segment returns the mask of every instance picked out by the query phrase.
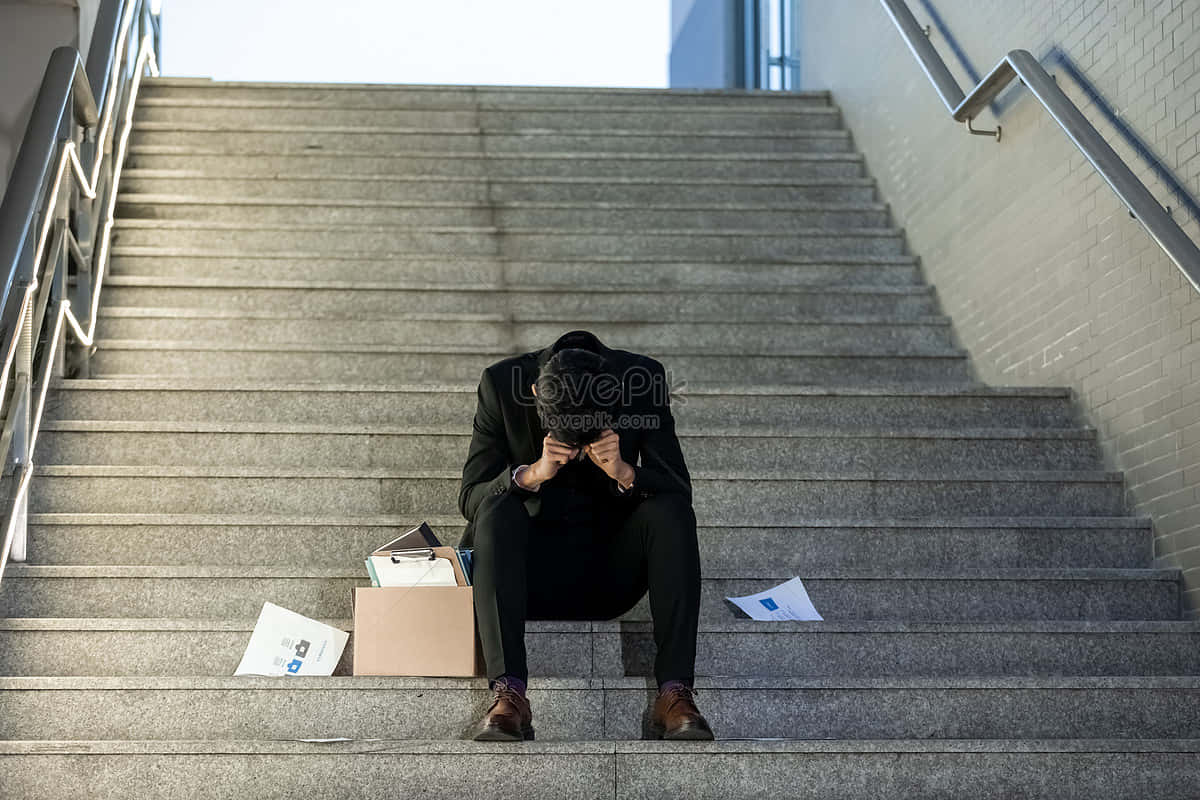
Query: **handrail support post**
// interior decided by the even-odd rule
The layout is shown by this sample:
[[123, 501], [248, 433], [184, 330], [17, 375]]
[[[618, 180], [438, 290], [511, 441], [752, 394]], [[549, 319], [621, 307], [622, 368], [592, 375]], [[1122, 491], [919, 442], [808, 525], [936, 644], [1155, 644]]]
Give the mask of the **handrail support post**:
[[[69, 230], [64, 230], [63, 236], [65, 245], [62, 249], [62, 257], [65, 261], [60, 268], [55, 270], [50, 281], [47, 312], [57, 318], [61, 304], [67, 297], [68, 285], [67, 275], [71, 264], [77, 262], [73, 252], [78, 252], [78, 247]], [[50, 368], [52, 377], [61, 378], [66, 376], [66, 370], [67, 348], [59, 346], [54, 349], [54, 358]], [[68, 335], [68, 331], [63, 331], [62, 336], [66, 339]], [[55, 343], [50, 343], [53, 348]]]
[[[10, 407], [12, 436], [9, 451], [11, 458], [6, 457], [5, 472], [10, 473], [15, 481], [20, 481], [23, 472], [30, 462], [30, 447], [32, 396], [33, 354], [32, 335], [34, 304], [28, 301], [24, 307], [21, 338], [18, 343], [14, 366], [13, 396]], [[27, 558], [28, 506], [28, 491], [19, 494], [17, 503], [12, 512], [12, 538], [7, 560], [23, 563]]]
[[1000, 124], [993, 130], [975, 129], [972, 125], [972, 119], [968, 117], [965, 121], [965, 125], [968, 132], [973, 135], [994, 137], [998, 143], [1001, 139], [1001, 134], [1002, 130]]

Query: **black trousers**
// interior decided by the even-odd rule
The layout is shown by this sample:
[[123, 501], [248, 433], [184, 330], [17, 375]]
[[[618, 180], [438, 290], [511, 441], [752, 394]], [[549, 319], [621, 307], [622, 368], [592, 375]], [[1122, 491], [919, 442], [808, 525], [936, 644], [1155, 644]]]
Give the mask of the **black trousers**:
[[655, 676], [659, 683], [672, 679], [693, 682], [700, 597], [700, 566], [694, 509], [685, 496], [671, 492], [644, 498], [623, 518], [587, 514], [567, 521], [530, 518], [519, 497], [508, 493], [484, 498], [475, 517], [473, 581], [475, 613], [489, 679], [505, 674], [528, 680], [524, 636], [525, 620], [610, 620], [631, 609], [648, 590], [656, 645]]

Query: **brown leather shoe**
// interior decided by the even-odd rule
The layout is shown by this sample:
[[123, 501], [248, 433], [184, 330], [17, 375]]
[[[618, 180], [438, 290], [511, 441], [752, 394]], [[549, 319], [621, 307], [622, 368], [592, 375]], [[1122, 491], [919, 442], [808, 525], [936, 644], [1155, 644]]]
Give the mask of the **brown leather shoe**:
[[672, 740], [714, 740], [714, 735], [709, 725], [697, 708], [693, 700], [694, 690], [686, 686], [674, 686], [658, 696], [653, 707], [650, 725], [650, 733], [656, 738]]
[[518, 741], [534, 739], [531, 709], [528, 699], [509, 686], [502, 677], [494, 682], [494, 698], [486, 713], [473, 729], [471, 738], [478, 741]]

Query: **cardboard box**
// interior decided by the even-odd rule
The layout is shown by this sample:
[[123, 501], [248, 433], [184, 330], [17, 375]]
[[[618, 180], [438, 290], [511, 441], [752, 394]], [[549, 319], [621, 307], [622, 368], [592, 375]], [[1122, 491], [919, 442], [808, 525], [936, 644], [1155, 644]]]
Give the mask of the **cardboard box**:
[[458, 586], [358, 587], [353, 589], [354, 632], [352, 638], [354, 675], [453, 677], [486, 676], [486, 670], [476, 628], [473, 604], [473, 589], [466, 581], [452, 547], [434, 547], [435, 555], [451, 559]]

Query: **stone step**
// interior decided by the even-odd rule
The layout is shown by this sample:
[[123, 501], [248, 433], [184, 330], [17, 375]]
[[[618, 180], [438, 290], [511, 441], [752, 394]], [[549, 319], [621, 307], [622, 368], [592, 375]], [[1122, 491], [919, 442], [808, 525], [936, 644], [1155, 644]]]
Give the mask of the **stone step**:
[[[179, 420], [241, 422], [288, 420], [297, 423], [448, 425], [461, 429], [470, 424], [476, 406], [478, 378], [457, 384], [423, 385], [408, 383], [321, 384], [287, 381], [139, 377], [135, 378], [54, 379], [46, 401], [45, 419]], [[1069, 389], [1041, 387], [942, 386], [818, 387], [770, 385], [714, 386], [706, 382], [692, 381], [672, 387], [671, 406], [678, 424], [691, 426], [772, 425], [857, 428], [903, 426], [928, 428], [951, 427], [1075, 428], [1080, 426]]]
[[224, 342], [251, 342], [261, 346], [292, 343], [324, 348], [374, 343], [402, 342], [406, 347], [506, 349], [515, 353], [538, 349], [573, 327], [585, 327], [613, 346], [641, 352], [661, 352], [663, 348], [733, 354], [773, 351], [852, 352], [859, 349], [909, 353], [952, 347], [949, 319], [943, 316], [909, 318], [819, 316], [806, 321], [666, 323], [650, 320], [613, 322], [601, 317], [554, 320], [524, 318], [498, 314], [436, 314], [422, 313], [356, 317], [299, 315], [284, 309], [267, 309], [257, 312], [199, 308], [147, 308], [110, 306], [100, 310], [96, 335], [106, 339]]
[[308, 177], [282, 175], [268, 178], [234, 176], [220, 177], [180, 170], [147, 170], [127, 169], [122, 172], [121, 191], [131, 194], [178, 195], [201, 197], [316, 198], [326, 201], [391, 201], [513, 204], [530, 203], [597, 204], [601, 203], [652, 204], [679, 202], [682, 197], [689, 203], [739, 203], [777, 206], [875, 203], [875, 187], [869, 179], [802, 179], [768, 178], [738, 180], [715, 178], [650, 179], [644, 176], [623, 177], [602, 175], [592, 178], [513, 177], [489, 179], [485, 176], [395, 175], [312, 176]]
[[158, 82], [163, 79], [146, 77], [139, 95], [138, 109], [177, 107], [223, 109], [367, 109], [509, 111], [561, 111], [618, 108], [645, 113], [679, 112], [774, 113], [788, 110], [832, 107], [829, 91], [811, 90], [782, 93], [777, 91], [619, 87], [504, 86], [488, 84], [478, 86], [413, 84], [345, 84], [317, 83], [299, 84], [222, 82], [201, 87], [164, 87]]
[[[1151, 521], [1144, 517], [941, 517], [937, 518], [801, 519], [792, 524], [753, 526], [731, 519], [707, 518], [699, 521], [698, 536], [702, 562], [718, 572], [769, 570], [796, 574], [803, 570], [871, 570], [885, 563], [890, 569], [924, 572], [936, 570], [1070, 568], [1140, 568], [1153, 566]], [[444, 544], [459, 544], [464, 521], [460, 515], [396, 516], [292, 516], [207, 514], [87, 514], [66, 512], [33, 514], [30, 518], [28, 561], [36, 565], [77, 564], [176, 565], [189, 562], [225, 565], [333, 566], [357, 569], [366, 553], [426, 520]]]
[[[327, 345], [238, 343], [194, 341], [96, 339], [97, 351], [90, 358], [91, 373], [99, 377], [136, 375], [283, 379], [301, 377], [308, 381], [341, 382], [371, 380], [464, 381], [476, 378], [487, 365], [512, 353], [510, 348], [373, 345], [344, 345], [330, 350]], [[715, 382], [740, 383], [781, 382], [785, 383], [839, 385], [876, 385], [904, 380], [943, 384], [968, 381], [966, 351], [949, 348], [930, 348], [902, 353], [891, 347], [872, 350], [858, 345], [854, 351], [747, 352], [740, 354], [693, 352], [658, 352], [677, 376], [702, 375]]]
[[834, 233], [823, 229], [797, 229], [784, 233], [750, 229], [729, 229], [711, 232], [682, 229], [642, 230], [635, 232], [600, 229], [517, 229], [473, 228], [408, 228], [393, 226], [347, 225], [278, 225], [208, 221], [119, 219], [114, 227], [114, 243], [124, 246], [237, 249], [249, 254], [289, 249], [308, 249], [315, 253], [330, 253], [390, 256], [406, 253], [415, 254], [499, 255], [513, 258], [552, 259], [584, 254], [594, 258], [600, 256], [649, 256], [741, 258], [749, 261], [823, 256], [895, 256], [904, 254], [903, 232], [890, 228], [862, 228]]
[[[702, 623], [698, 631], [696, 676], [794, 676], [841, 678], [991, 676], [1065, 676], [1200, 675], [1200, 622], [1006, 622], [1002, 623], [820, 622], [762, 622], [734, 620]], [[0, 618], [0, 675], [75, 676], [218, 676], [234, 674], [254, 626], [255, 619]], [[655, 650], [652, 622], [528, 621], [525, 638], [531, 676], [591, 677], [653, 676]], [[352, 634], [335, 675], [351, 675], [353, 660], [353, 620], [324, 618], [325, 623]]]
[[437, 227], [564, 228], [574, 230], [590, 228], [624, 228], [630, 230], [687, 229], [758, 229], [777, 232], [800, 228], [822, 228], [853, 233], [857, 228], [877, 229], [891, 224], [887, 208], [880, 204], [830, 205], [814, 208], [781, 208], [777, 206], [716, 202], [706, 205], [628, 204], [601, 206], [594, 203], [545, 203], [465, 204], [459, 201], [415, 201], [400, 196], [391, 200], [324, 200], [317, 198], [268, 198], [122, 194], [116, 211], [124, 219], [244, 222], [257, 224], [330, 225], [357, 224]]
[[[238, 155], [211, 148], [131, 145], [126, 167], [141, 171], [183, 171], [200, 176], [253, 178], [300, 177], [344, 180], [423, 176], [428, 178], [465, 177], [500, 179], [523, 178], [639, 178], [757, 180], [763, 179], [817, 181], [819, 172], [828, 169], [827, 154], [842, 155], [849, 152], [850, 142], [844, 132], [834, 136], [809, 136], [804, 153], [699, 153], [626, 151], [534, 153], [489, 153], [455, 152], [453, 159], [436, 152], [391, 153], [385, 160], [375, 153], [344, 149], [283, 153], [270, 150]], [[875, 187], [870, 177], [823, 179], [830, 184]], [[629, 147], [639, 144], [637, 140], [622, 142]]]
[[[44, 420], [36, 449], [39, 464], [150, 464], [264, 466], [354, 466], [444, 470], [459, 467], [471, 440], [470, 424], [454, 429], [428, 426], [380, 426], [278, 423], [221, 423], [79, 420]], [[690, 469], [704, 471], [761, 471], [783, 477], [793, 471], [852, 470], [869, 465], [885, 465], [892, 470], [957, 469], [1038, 469], [1061, 470], [1100, 469], [1102, 465], [1094, 429], [894, 429], [861, 431], [805, 429], [782, 425], [752, 429], [737, 427], [697, 429], [685, 424], [677, 426], [681, 448]]]
[[471, 284], [422, 281], [410, 283], [358, 280], [273, 280], [253, 278], [167, 277], [152, 275], [115, 275], [105, 279], [101, 307], [180, 308], [256, 312], [274, 309], [315, 316], [386, 316], [400, 314], [492, 314], [511, 318], [517, 308], [528, 318], [572, 319], [605, 319], [611, 322], [653, 319], [661, 323], [694, 321], [785, 322], [840, 316], [886, 316], [903, 319], [939, 314], [934, 291], [926, 285], [778, 286], [758, 289], [700, 285], [631, 285], [591, 283], [585, 284], [514, 285], [504, 281]]
[[827, 91], [782, 92], [763, 90], [632, 88], [622, 87], [594, 87], [398, 84], [215, 82], [207, 78], [147, 77], [142, 84], [138, 107], [156, 105], [271, 106], [305, 106], [348, 108], [430, 108], [577, 107], [585, 109], [597, 105], [641, 106], [645, 111], [658, 113], [663, 108], [694, 107], [757, 109], [828, 106], [831, 94]]
[[838, 259], [799, 258], [788, 262], [746, 262], [709, 259], [629, 258], [574, 259], [558, 261], [506, 260], [491, 256], [363, 258], [283, 252], [244, 257], [233, 253], [147, 247], [118, 247], [112, 251], [109, 275], [180, 278], [202, 275], [211, 279], [276, 282], [280, 280], [351, 282], [370, 274], [372, 281], [399, 284], [427, 282], [430, 277], [454, 284], [585, 286], [600, 274], [623, 286], [685, 286], [698, 285], [747, 290], [787, 287], [882, 286], [913, 286], [921, 283], [915, 259], [905, 256]]
[[838, 128], [841, 118], [837, 108], [827, 103], [763, 104], [716, 108], [699, 105], [658, 108], [649, 114], [645, 105], [628, 105], [610, 101], [570, 107], [541, 106], [535, 103], [477, 108], [417, 108], [401, 106], [346, 106], [327, 103], [197, 104], [176, 100], [165, 102], [151, 98], [134, 109], [135, 128], [176, 126], [185, 129], [196, 127], [240, 130], [279, 129], [422, 130], [475, 132], [487, 136], [523, 131], [628, 130], [672, 133], [682, 131], [732, 131], [762, 134], [788, 133], [798, 130]]
[[[994, 622], [1004, 620], [1180, 620], [1180, 571], [1169, 569], [968, 570], [961, 572], [900, 573], [877, 569], [867, 572], [813, 573], [807, 570], [799, 573], [819, 614], [830, 621], [871, 620]], [[256, 618], [266, 600], [313, 618], [352, 616], [352, 588], [371, 585], [364, 568], [337, 568], [261, 566], [46, 566], [11, 563], [0, 586], [0, 609], [6, 617], [109, 617]], [[746, 617], [724, 598], [762, 592], [794, 576], [774, 570], [757, 570], [752, 578], [740, 567], [730, 576], [718, 576], [710, 567], [703, 570], [700, 616], [704, 621], [728, 621]], [[652, 617], [645, 596], [619, 619], [646, 622]]]
[[[367, 514], [450, 514], [456, 511], [462, 469], [448, 470], [384, 468], [314, 468], [175, 466], [56, 465], [39, 467], [30, 490], [31, 512], [208, 513]], [[697, 518], [740, 519], [743, 524], [789, 524], [797, 518], [826, 517], [1043, 515], [1048, 516], [1103, 516], [1124, 514], [1122, 473], [1079, 471], [930, 471], [920, 474], [875, 469], [852, 472], [793, 472], [786, 477], [728, 471], [691, 473]]]
[[479, 796], [479, 786], [502, 787], [504, 796], [622, 800], [689, 797], [698, 800], [748, 800], [789, 796], [798, 787], [827, 800], [861, 800], [883, 796], [970, 797], [980, 800], [1092, 800], [1099, 797], [1155, 798], [1159, 800], [1192, 800], [1200, 775], [1200, 741], [1179, 739], [1049, 740], [990, 739], [889, 739], [874, 741], [818, 740], [691, 742], [609, 741], [543, 742], [488, 743], [454, 740], [390, 740], [378, 738], [326, 743], [297, 741], [293, 738], [172, 741], [0, 741], [3, 784], [27, 800], [71, 800], [83, 796], [134, 796], [146, 800], [173, 800], [177, 798], [289, 800], [295, 796], [297, 775], [304, 775], [304, 787], [320, 797], [341, 797], [348, 786], [364, 797], [417, 796], [434, 799]]
[[[812, 138], [803, 134], [808, 130], [835, 131], [834, 141], [840, 141], [837, 114], [824, 114], [808, 122], [810, 127], [774, 132], [727, 130], [664, 130], [599, 128], [556, 131], [534, 128], [486, 133], [466, 128], [421, 129], [345, 127], [277, 126], [229, 126], [144, 122], [134, 126], [131, 141], [139, 147], [167, 147], [191, 150], [212, 150], [234, 155], [250, 155], [265, 151], [280, 154], [345, 150], [373, 155], [378, 161], [409, 153], [440, 153], [444, 159], [465, 152], [484, 153], [540, 154], [570, 152], [582, 154], [612, 152], [641, 153], [732, 153], [810, 154], [822, 152], [810, 144]], [[811, 164], [817, 176], [863, 175], [861, 156], [840, 151]]]
[[[697, 703], [719, 736], [857, 739], [1089, 739], [1200, 738], [1200, 677], [1138, 677], [988, 678], [696, 678]], [[463, 735], [485, 710], [490, 700], [485, 679], [349, 677], [12, 677], [0, 679], [0, 735], [7, 739], [68, 740], [86, 730], [90, 740], [161, 739], [165, 740], [265, 738], [291, 740], [314, 737], [454, 739]], [[640, 739], [654, 691], [648, 678], [543, 678], [529, 687], [537, 740]]]

